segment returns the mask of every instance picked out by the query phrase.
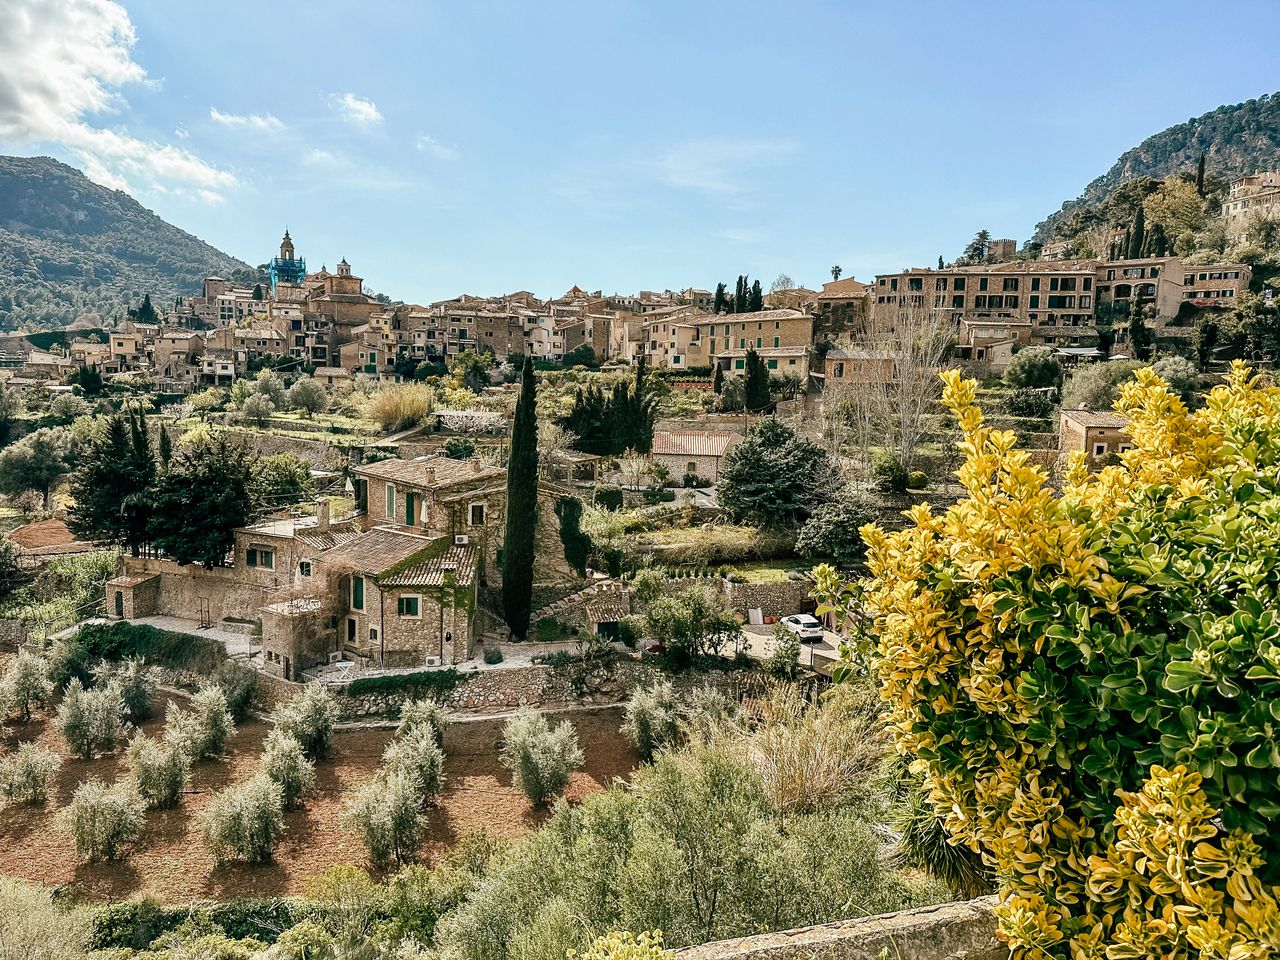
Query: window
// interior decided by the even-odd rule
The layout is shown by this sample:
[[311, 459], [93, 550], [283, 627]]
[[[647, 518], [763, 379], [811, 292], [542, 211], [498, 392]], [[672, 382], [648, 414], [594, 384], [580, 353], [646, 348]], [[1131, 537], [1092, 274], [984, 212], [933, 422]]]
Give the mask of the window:
[[397, 612], [399, 617], [406, 618], [416, 619], [420, 617], [420, 596], [416, 595], [401, 595], [397, 601]]
[[987, 305], [987, 296], [980, 294], [975, 296], [974, 305], [974, 309], [986, 309]]
[[480, 503], [470, 505], [469, 512], [470, 515], [469, 520], [471, 526], [482, 526], [485, 522], [485, 504]]
[[739, 370], [744, 369], [744, 359], [736, 359], [734, 363], [734, 368]]
[[919, 277], [908, 278], [908, 291], [921, 291], [923, 288], [923, 278]]
[[1082, 290], [1087, 291], [1091, 291], [1093, 282], [1091, 278], [1084, 278], [1082, 282]]
[[966, 288], [966, 277], [955, 277], [953, 285], [953, 291], [964, 291]]
[[1031, 291], [1039, 291], [1041, 287], [1041, 277], [1034, 277], [1031, 281]]
[[369, 635], [369, 639], [371, 643], [377, 643], [379, 638], [378, 628], [374, 626], [370, 626], [368, 631]]
[[1019, 278], [1004, 278], [1002, 286], [1003, 291], [1017, 291], [1019, 288]]
[[988, 286], [989, 278], [985, 277], [981, 277], [979, 280], [979, 290], [984, 291], [988, 290]]
[[1012, 309], [1016, 309], [1019, 304], [1019, 299], [1018, 295], [1009, 295], [1005, 297], [1005, 307]]
[[353, 575], [351, 583], [351, 608], [357, 610], [364, 610], [364, 589], [365, 585], [364, 578], [359, 575]]
[[396, 493], [394, 484], [387, 484], [385, 488], [385, 508], [384, 517], [391, 520], [395, 515], [395, 495]]
[[688, 461], [686, 464], [686, 473], [691, 474], [697, 474], [697, 465], [696, 461]]
[[1040, 296], [1037, 294], [1032, 294], [1029, 298], [1029, 308], [1033, 310], [1039, 309], [1040, 305]]
[[310, 561], [301, 561], [299, 564], [299, 575], [303, 577], [310, 577], [312, 574], [312, 565]]
[[935, 291], [947, 291], [947, 277], [939, 277], [935, 279]]
[[1107, 453], [1107, 444], [1104, 442], [1098, 442], [1093, 444], [1093, 457], [1104, 457]]
[[963, 309], [964, 305], [964, 295], [953, 295], [952, 300], [952, 307], [956, 309]]
[[773, 347], [778, 348], [780, 345], [780, 338], [775, 336], [773, 339]]
[[778, 369], [778, 361], [775, 359], [769, 359], [767, 362], [768, 369]]
[[253, 568], [274, 569], [274, 551], [269, 549], [258, 547], [249, 547], [246, 552], [246, 562], [247, 566]]

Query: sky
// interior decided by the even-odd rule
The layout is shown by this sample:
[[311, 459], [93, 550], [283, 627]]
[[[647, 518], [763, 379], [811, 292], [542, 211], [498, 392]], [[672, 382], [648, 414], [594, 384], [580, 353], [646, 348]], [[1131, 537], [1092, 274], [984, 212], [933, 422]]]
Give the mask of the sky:
[[781, 273], [817, 289], [835, 263], [857, 278], [956, 257], [978, 229], [1024, 241], [1037, 223], [1146, 136], [1210, 110], [1280, 89], [1273, 37], [1274, 0], [1201, 2], [851, 2], [720, 0], [420, 0], [374, 0], [360, 3], [224, 0], [0, 0], [0, 154], [53, 155], [107, 185], [126, 190], [160, 216], [253, 265], [273, 256], [286, 225], [311, 270], [346, 258], [371, 289], [412, 303], [525, 290], [550, 298], [573, 286], [615, 292], [713, 286], [745, 272], [767, 284]]

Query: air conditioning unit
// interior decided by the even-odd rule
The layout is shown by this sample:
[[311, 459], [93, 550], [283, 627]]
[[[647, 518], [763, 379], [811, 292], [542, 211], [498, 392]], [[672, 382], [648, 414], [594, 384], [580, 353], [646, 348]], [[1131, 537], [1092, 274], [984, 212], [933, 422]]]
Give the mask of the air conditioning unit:
[[343, 657], [343, 653], [340, 651], [333, 651], [328, 654], [328, 663], [332, 664], [341, 661]]
[[440, 661], [440, 657], [426, 657], [426, 666], [432, 667], [439, 666]]
[[459, 534], [454, 536], [454, 544], [458, 546], [469, 545], [469, 536], [464, 534]]

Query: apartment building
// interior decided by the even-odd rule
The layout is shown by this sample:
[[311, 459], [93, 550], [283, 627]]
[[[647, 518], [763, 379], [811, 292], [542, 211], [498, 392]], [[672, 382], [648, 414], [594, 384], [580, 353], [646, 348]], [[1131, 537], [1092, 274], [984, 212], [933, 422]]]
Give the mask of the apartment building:
[[1185, 266], [1182, 298], [1198, 307], [1209, 306], [1229, 306], [1242, 293], [1248, 290], [1252, 277], [1252, 268], [1243, 264], [1222, 264], [1210, 266]]
[[1228, 194], [1220, 209], [1229, 245], [1245, 240], [1250, 229], [1256, 222], [1264, 220], [1280, 220], [1280, 172], [1257, 172], [1232, 180], [1229, 185]]
[[822, 290], [813, 297], [812, 308], [818, 331], [835, 335], [856, 333], [863, 329], [867, 320], [873, 286], [849, 277], [823, 284]]

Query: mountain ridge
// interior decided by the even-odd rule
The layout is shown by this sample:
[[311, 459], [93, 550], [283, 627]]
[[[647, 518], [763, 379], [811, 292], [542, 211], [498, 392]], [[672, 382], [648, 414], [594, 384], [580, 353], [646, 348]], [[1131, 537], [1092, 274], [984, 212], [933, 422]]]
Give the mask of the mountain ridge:
[[65, 326], [79, 319], [110, 321], [149, 294], [158, 307], [172, 303], [175, 297], [197, 295], [204, 276], [219, 275], [232, 279], [238, 271], [252, 272], [249, 265], [166, 221], [126, 193], [92, 182], [79, 170], [51, 157], [0, 156], [0, 329]]

